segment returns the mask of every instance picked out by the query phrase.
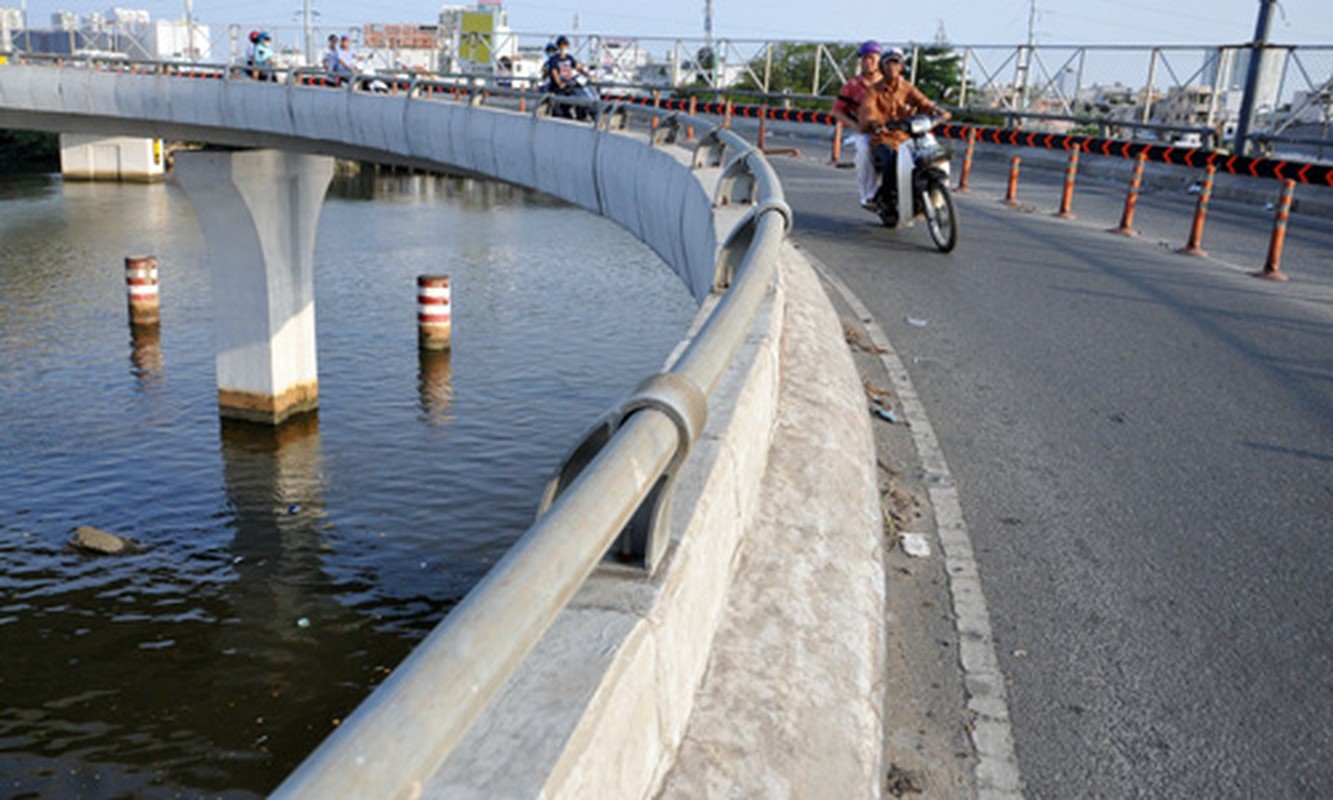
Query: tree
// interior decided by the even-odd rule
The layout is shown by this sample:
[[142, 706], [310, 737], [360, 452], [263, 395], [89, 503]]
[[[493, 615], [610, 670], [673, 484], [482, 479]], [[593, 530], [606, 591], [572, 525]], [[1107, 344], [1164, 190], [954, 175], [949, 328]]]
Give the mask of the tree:
[[939, 44], [920, 48], [917, 54], [916, 75], [912, 76], [912, 82], [930, 98], [944, 105], [959, 105], [962, 80], [961, 57], [948, 46]]
[[[771, 93], [812, 94], [828, 95], [838, 91], [838, 76], [831, 64], [843, 65], [855, 62], [857, 46], [842, 44], [794, 43], [779, 43], [771, 47], [771, 69], [769, 65], [769, 55], [760, 55], [750, 61], [748, 72], [738, 83], [736, 88], [753, 91], [763, 91], [762, 81], [767, 71], [769, 77], [767, 90]], [[814, 85], [817, 63], [821, 86]], [[844, 74], [851, 75], [844, 66]]]
[[15, 130], [0, 130], [0, 172], [51, 171], [59, 169], [59, 155], [58, 138], [55, 134]]

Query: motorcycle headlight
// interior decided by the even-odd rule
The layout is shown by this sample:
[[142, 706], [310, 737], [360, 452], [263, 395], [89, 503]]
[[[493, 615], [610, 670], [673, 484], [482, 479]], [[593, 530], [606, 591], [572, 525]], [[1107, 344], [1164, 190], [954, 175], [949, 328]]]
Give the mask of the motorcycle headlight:
[[933, 128], [933, 121], [930, 117], [922, 115], [918, 115], [911, 118], [910, 123], [910, 133], [914, 136], [919, 136], [927, 133]]

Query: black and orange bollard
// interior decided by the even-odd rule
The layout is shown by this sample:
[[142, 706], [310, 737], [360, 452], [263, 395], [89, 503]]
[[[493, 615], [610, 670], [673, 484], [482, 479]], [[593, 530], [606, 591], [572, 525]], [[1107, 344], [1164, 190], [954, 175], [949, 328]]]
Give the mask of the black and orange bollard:
[[1002, 202], [1014, 208], [1018, 208], [1022, 206], [1017, 199], [1017, 188], [1021, 158], [1015, 155], [1011, 160], [1011, 164], [1006, 195]]
[[[697, 108], [697, 98], [692, 96], [689, 100], [688, 115], [692, 118], [695, 116]], [[691, 124], [686, 127], [686, 142], [692, 142], [695, 138], [694, 126]]]
[[417, 279], [418, 321], [419, 343], [420, 349], [437, 351], [450, 349], [452, 332], [451, 318], [452, 310], [450, 280], [447, 275], [420, 275]]
[[1147, 159], [1147, 152], [1140, 152], [1136, 159], [1127, 195], [1124, 209], [1119, 227], [1111, 230], [1111, 232], [1127, 236], [1138, 236], [1139, 232], [1132, 227], [1144, 170]]
[[959, 182], [955, 190], [956, 193], [967, 193], [971, 192], [969, 185], [970, 175], [972, 168], [975, 145], [978, 137], [978, 131], [974, 128], [969, 128], [966, 138], [967, 143], [962, 164]]
[[1054, 216], [1063, 219], [1071, 220], [1076, 218], [1071, 209], [1079, 160], [1081, 145], [1075, 144], [1070, 153], [1060, 205]]
[[1202, 237], [1207, 211], [1211, 196], [1215, 168], [1210, 164], [1205, 170], [1205, 176], [1202, 183], [1188, 242], [1183, 249], [1179, 249], [1178, 253], [1194, 256], [1206, 256], [1207, 252], [1201, 248]]
[[1288, 178], [1283, 183], [1275, 214], [1274, 225], [1266, 262], [1262, 270], [1253, 275], [1275, 281], [1284, 282], [1288, 280], [1287, 276], [1280, 271], [1280, 263], [1296, 182]]
[[734, 110], [733, 100], [728, 99], [726, 102], [724, 112], [724, 120], [723, 127], [729, 130], [732, 126], [732, 122]]
[[130, 318], [131, 325], [156, 325], [160, 322], [159, 309], [158, 264], [155, 256], [131, 256], [124, 259]]

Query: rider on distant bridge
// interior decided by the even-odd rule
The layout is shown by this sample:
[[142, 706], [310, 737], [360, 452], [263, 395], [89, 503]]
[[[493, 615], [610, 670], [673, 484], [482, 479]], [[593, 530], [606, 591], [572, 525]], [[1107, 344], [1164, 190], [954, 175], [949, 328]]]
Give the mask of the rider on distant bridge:
[[561, 35], [556, 41], [557, 52], [547, 60], [545, 70], [549, 75], [553, 91], [562, 94], [572, 94], [578, 87], [576, 80], [576, 73], [582, 73], [586, 75], [586, 70], [569, 51], [570, 41], [567, 36]]

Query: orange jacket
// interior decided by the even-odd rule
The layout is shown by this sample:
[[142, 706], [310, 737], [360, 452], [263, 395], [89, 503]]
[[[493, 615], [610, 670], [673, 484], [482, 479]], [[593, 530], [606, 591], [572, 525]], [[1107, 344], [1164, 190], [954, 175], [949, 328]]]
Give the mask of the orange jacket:
[[[910, 82], [900, 76], [894, 80], [886, 80], [871, 88], [862, 104], [861, 123], [867, 126], [888, 121], [900, 121], [918, 113], [939, 114], [939, 108]], [[872, 136], [872, 143], [896, 147], [910, 138], [906, 131], [891, 129], [883, 129]]]

